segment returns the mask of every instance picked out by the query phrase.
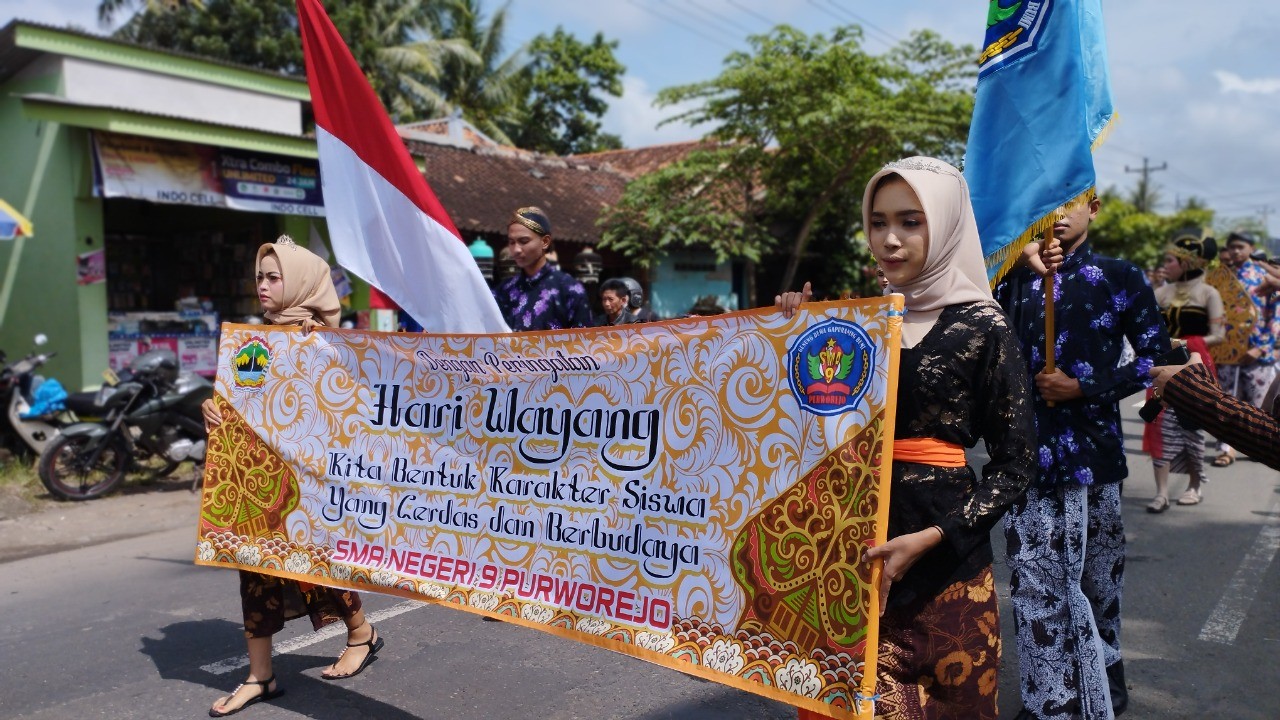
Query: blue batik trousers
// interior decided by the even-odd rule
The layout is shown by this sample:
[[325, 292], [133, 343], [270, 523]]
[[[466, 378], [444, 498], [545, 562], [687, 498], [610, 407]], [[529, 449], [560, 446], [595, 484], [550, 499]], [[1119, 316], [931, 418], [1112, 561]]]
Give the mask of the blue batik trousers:
[[1020, 682], [1023, 705], [1039, 719], [1113, 720], [1106, 667], [1120, 661], [1120, 612], [1125, 551], [1119, 482], [1089, 486], [1031, 487], [1004, 517], [1007, 555], [1011, 571], [1011, 595], [1020, 667]]

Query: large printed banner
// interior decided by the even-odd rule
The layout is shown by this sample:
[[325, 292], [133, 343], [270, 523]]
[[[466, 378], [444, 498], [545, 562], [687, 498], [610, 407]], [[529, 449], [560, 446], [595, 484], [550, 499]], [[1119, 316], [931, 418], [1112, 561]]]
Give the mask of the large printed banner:
[[872, 569], [860, 561], [867, 544], [885, 541], [889, 462], [882, 449], [892, 436], [901, 297], [807, 305], [790, 320], [766, 310], [619, 328], [498, 335], [412, 335], [223, 325], [216, 385], [225, 422], [211, 433], [196, 557], [200, 564], [248, 569], [296, 580], [432, 600], [597, 645], [840, 718], [871, 717], [871, 705], [854, 699], [873, 696], [878, 609]]
[[320, 217], [325, 215], [318, 161], [312, 160], [97, 131], [93, 135], [94, 192], [101, 197], [125, 197], [159, 203], [219, 207], [237, 210]]

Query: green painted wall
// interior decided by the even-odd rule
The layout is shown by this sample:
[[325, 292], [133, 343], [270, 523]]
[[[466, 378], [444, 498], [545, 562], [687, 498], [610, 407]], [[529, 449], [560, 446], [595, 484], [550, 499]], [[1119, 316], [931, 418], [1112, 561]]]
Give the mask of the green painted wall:
[[14, 282], [4, 315], [0, 320], [0, 345], [12, 358], [29, 352], [33, 335], [44, 332], [51, 340], [47, 349], [59, 353], [42, 371], [62, 381], [72, 391], [98, 384], [107, 358], [105, 285], [79, 286], [76, 282], [76, 254], [103, 247], [101, 201], [92, 198], [87, 131], [48, 122], [26, 119], [16, 94], [39, 92], [60, 93], [62, 83], [55, 64], [49, 64], [47, 72], [16, 77], [0, 89], [0, 154], [5, 160], [0, 178], [0, 195], [32, 220], [36, 236], [21, 243], [0, 241], [0, 284], [13, 269]]

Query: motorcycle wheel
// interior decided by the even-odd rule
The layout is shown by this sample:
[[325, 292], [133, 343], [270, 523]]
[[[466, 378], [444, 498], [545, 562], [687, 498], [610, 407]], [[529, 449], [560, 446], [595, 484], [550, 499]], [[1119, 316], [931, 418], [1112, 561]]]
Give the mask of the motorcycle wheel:
[[91, 440], [86, 437], [69, 437], [58, 435], [47, 447], [39, 460], [38, 473], [46, 489], [54, 496], [60, 499], [77, 501], [95, 499], [112, 491], [121, 483], [127, 470], [129, 461], [127, 449], [120, 440], [110, 441], [102, 450], [93, 467], [84, 467], [91, 452]]

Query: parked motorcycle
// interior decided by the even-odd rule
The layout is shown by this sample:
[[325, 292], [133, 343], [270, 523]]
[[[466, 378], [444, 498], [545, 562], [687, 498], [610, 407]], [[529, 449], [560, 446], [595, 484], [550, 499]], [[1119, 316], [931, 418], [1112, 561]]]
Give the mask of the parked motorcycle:
[[129, 472], [147, 468], [146, 463], [159, 461], [163, 466], [156, 474], [166, 474], [187, 460], [203, 465], [207, 442], [200, 405], [214, 393], [210, 381], [193, 373], [178, 373], [177, 357], [172, 351], [160, 349], [136, 357], [118, 383], [109, 381], [99, 392], [97, 401], [106, 415], [101, 422], [76, 424], [63, 428], [41, 455], [38, 470], [41, 480], [50, 493], [61, 499], [87, 500], [99, 497], [114, 490]]
[[[101, 416], [101, 409], [94, 406], [95, 393], [68, 394], [56, 380], [48, 380], [37, 374], [37, 370], [56, 354], [32, 352], [20, 360], [6, 364], [4, 352], [0, 352], [0, 447], [15, 454], [37, 456], [42, 453], [61, 427], [86, 419]], [[41, 334], [35, 337], [35, 344], [38, 349], [47, 343], [47, 337]]]

